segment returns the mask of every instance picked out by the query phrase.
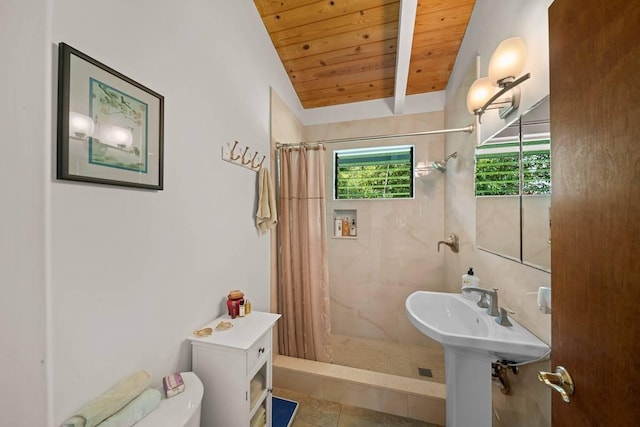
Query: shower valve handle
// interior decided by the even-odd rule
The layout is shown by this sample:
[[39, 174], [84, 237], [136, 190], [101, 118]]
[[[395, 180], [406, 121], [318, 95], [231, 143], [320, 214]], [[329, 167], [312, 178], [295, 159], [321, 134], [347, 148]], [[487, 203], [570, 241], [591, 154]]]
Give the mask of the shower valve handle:
[[449, 246], [454, 253], [458, 253], [459, 251], [459, 240], [458, 236], [454, 233], [451, 233], [448, 239], [442, 241], [438, 241], [437, 248], [439, 253], [440, 249], [440, 245], [443, 244]]

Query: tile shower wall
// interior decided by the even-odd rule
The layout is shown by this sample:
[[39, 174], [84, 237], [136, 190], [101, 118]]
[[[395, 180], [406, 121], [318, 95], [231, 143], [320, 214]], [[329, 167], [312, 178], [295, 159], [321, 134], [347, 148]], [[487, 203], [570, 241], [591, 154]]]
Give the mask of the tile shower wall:
[[[407, 320], [404, 305], [407, 296], [417, 290], [444, 290], [444, 251], [437, 253], [437, 242], [449, 234], [444, 228], [444, 175], [436, 172], [415, 181], [415, 198], [403, 200], [333, 200], [333, 150], [339, 149], [412, 144], [415, 148], [415, 162], [441, 160], [444, 156], [444, 138], [440, 135], [422, 137], [400, 138], [364, 142], [327, 145], [326, 164], [327, 188], [327, 221], [332, 329], [335, 334], [423, 345], [434, 345], [432, 341], [418, 332]], [[355, 136], [406, 133], [443, 128], [443, 112], [420, 114], [310, 126], [306, 127], [306, 140], [318, 140]], [[357, 210], [357, 239], [333, 238], [334, 210]]]

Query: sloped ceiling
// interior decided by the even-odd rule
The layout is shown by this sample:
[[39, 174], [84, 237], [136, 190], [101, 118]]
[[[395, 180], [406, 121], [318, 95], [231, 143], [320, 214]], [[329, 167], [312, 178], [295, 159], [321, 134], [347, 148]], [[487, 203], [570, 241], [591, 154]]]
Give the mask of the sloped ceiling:
[[[304, 109], [322, 107], [376, 99], [440, 91], [445, 89], [476, 0], [336, 0], [253, 0]], [[410, 54], [407, 61], [401, 61], [403, 49]], [[399, 39], [399, 27], [405, 35]]]

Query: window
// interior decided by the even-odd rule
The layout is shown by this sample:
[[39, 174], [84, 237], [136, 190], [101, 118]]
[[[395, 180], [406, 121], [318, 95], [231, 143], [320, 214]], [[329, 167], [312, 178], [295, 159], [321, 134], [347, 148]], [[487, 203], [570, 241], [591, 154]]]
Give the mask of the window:
[[[520, 145], [518, 141], [505, 141], [507, 142], [490, 143], [476, 148], [476, 196], [520, 195]], [[550, 194], [551, 189], [550, 164], [550, 139], [524, 141], [522, 148], [522, 195], [531, 195]]]
[[338, 150], [334, 152], [335, 160], [334, 191], [335, 199], [378, 199], [413, 198], [413, 146], [395, 146], [360, 149]]

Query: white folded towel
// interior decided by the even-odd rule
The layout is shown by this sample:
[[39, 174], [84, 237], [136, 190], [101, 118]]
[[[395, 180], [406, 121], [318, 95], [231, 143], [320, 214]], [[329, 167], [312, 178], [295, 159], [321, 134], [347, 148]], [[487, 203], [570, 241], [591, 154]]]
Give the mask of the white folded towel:
[[265, 233], [277, 225], [277, 218], [276, 197], [269, 171], [266, 167], [262, 167], [259, 172], [258, 206], [256, 214], [256, 226], [261, 233]]

